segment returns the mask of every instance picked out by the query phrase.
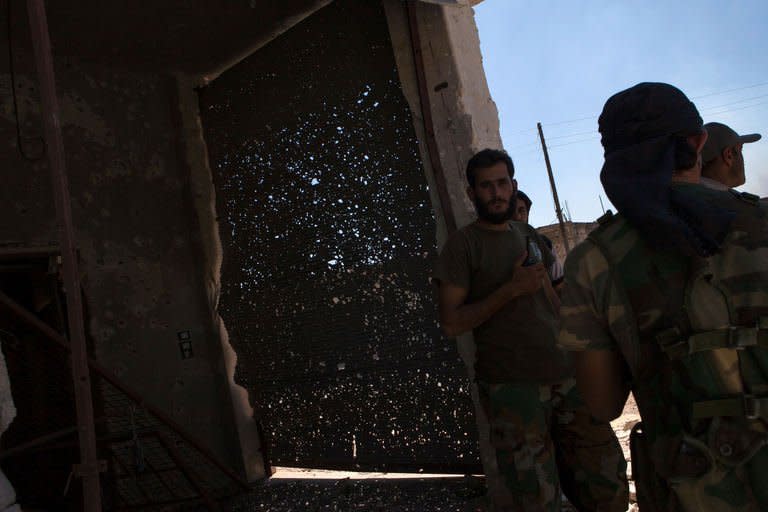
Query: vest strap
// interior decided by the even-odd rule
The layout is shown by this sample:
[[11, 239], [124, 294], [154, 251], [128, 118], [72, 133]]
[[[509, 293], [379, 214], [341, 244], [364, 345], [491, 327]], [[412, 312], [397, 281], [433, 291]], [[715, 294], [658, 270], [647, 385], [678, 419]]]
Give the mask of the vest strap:
[[696, 402], [692, 404], [692, 418], [695, 420], [723, 416], [745, 417], [748, 419], [757, 419], [759, 418], [768, 419], [768, 397], [757, 397], [750, 395], [743, 395], [740, 397], [734, 398], [704, 401]]
[[719, 349], [730, 349], [741, 350], [752, 347], [768, 348], [768, 317], [761, 317], [754, 327], [733, 326], [726, 328], [696, 333], [687, 339], [681, 339], [681, 332], [676, 328], [668, 329], [658, 334], [656, 338], [663, 351], [672, 359], [679, 359], [698, 352]]

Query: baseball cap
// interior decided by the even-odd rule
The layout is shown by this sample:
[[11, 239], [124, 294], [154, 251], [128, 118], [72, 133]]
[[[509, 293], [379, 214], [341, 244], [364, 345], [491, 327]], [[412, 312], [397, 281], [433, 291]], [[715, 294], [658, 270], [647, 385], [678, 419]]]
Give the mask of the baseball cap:
[[702, 151], [702, 159], [703, 163], [707, 163], [717, 158], [724, 148], [741, 143], [750, 143], [755, 142], [761, 139], [761, 135], [756, 133], [743, 135], [740, 135], [727, 125], [716, 122], [711, 122], [704, 125], [708, 133], [708, 138]]

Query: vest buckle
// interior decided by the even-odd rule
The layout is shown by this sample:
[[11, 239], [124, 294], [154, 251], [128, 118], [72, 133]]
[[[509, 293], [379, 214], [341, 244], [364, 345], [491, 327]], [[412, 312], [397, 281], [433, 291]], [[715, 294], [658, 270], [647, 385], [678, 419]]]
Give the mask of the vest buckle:
[[729, 346], [737, 350], [742, 350], [748, 347], [753, 347], [758, 345], [758, 341], [759, 327], [737, 327], [731, 326], [729, 333]]
[[748, 419], [753, 420], [761, 418], [763, 414], [763, 400], [758, 399], [752, 395], [743, 395], [744, 416]]

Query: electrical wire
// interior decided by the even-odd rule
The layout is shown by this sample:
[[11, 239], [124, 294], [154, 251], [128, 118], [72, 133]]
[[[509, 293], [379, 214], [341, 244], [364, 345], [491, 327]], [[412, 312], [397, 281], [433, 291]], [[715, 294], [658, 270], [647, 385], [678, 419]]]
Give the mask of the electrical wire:
[[[699, 99], [744, 90], [756, 88], [764, 86], [768, 86], [768, 82], [761, 82], [761, 83], [710, 93], [693, 97], [690, 99]], [[542, 125], [547, 127], [564, 125], [592, 119], [597, 119], [598, 115], [594, 115], [548, 123], [542, 123]], [[745, 99], [737, 102], [730, 103], [725, 105], [741, 103], [749, 100]], [[761, 95], [751, 99], [754, 99], [766, 96], [767, 95]], [[525, 130], [528, 131], [532, 131], [535, 129]], [[549, 137], [550, 140], [555, 137]], [[559, 136], [563, 138], [567, 136]]]
[[535, 128], [529, 128], [527, 129], [521, 129], [509, 132], [505, 132], [509, 135], [512, 135], [530, 132], [534, 132], [538, 130]]
[[547, 137], [547, 140], [553, 140], [573, 137], [581, 135], [593, 134], [598, 133], [597, 130], [593, 130], [589, 131], [586, 131], [574, 133], [566, 135], [562, 135], [550, 137]]
[[537, 139], [536, 141], [527, 143], [514, 145], [509, 147], [508, 150], [510, 150], [518, 148], [524, 148], [539, 145], [540, 143]]
[[720, 95], [728, 93], [733, 92], [749, 89], [760, 87], [768, 85], [768, 82], [764, 82], [756, 84], [722, 91], [720, 91], [702, 95], [691, 97], [691, 99], [699, 99], [712, 96]]
[[737, 108], [722, 110], [723, 111], [709, 113], [708, 115], [718, 115], [742, 110], [755, 107], [761, 106], [767, 104], [768, 104], [768, 100], [762, 102]]
[[[765, 105], [768, 101], [759, 102], [739, 107], [723, 109], [722, 108], [768, 97], [768, 93], [759, 95], [701, 109], [701, 113], [708, 117], [714, 116], [761, 106]], [[548, 146], [548, 149], [552, 149], [590, 141], [599, 139], [599, 133], [596, 129], [591, 131], [585, 131], [562, 135], [547, 137], [548, 141], [561, 139], [565, 139], [582, 135], [595, 134], [598, 136]], [[768, 85], [768, 82], [709, 94], [705, 96], [712, 96], [720, 94], [759, 87], [764, 85]], [[548, 123], [547, 126], [553, 126], [565, 124], [587, 119], [593, 119], [598, 116], [592, 116], [554, 123]]]
[[598, 117], [597, 115], [593, 115], [593, 116], [582, 117], [580, 118], [563, 121], [556, 122], [552, 123], [542, 123], [543, 126], [556, 126], [578, 122], [586, 120], [596, 119]]
[[705, 107], [700, 110], [703, 112], [727, 106], [743, 103], [754, 100], [763, 98], [768, 97], [768, 94], [764, 94], [762, 95], [756, 96], [749, 98], [744, 99], [723, 104], [715, 106]]
[[[759, 107], [768, 104], [768, 100], [736, 108], [732, 108], [716, 111], [708, 112], [704, 112], [708, 117], [730, 113], [756, 107]], [[601, 137], [597, 136], [598, 137], [591, 137], [565, 143], [548, 146], [548, 149], [553, 149], [574, 144], [577, 144], [599, 139]], [[768, 97], [768, 95], [762, 95], [752, 98], [730, 103], [728, 105], [741, 103], [764, 97]], [[557, 138], [552, 136], [549, 140]], [[571, 134], [574, 136], [578, 134]]]
[[541, 153], [541, 149], [540, 147], [536, 147], [524, 151], [514, 152], [516, 153], [510, 155], [514, 157], [515, 158], [519, 158], [519, 157], [531, 154], [535, 154], [540, 155]]
[[565, 143], [548, 146], [548, 149], [552, 149], [581, 143], [600, 139], [600, 138], [599, 134], [598, 136], [594, 136], [578, 140]]

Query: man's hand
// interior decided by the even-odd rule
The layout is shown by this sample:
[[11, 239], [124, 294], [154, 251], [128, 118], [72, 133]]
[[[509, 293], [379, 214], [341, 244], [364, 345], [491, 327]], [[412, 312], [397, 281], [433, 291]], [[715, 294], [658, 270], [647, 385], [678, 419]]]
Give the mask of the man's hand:
[[543, 280], [547, 275], [543, 263], [539, 263], [529, 266], [522, 266], [529, 253], [524, 252], [515, 263], [515, 269], [511, 280], [503, 286], [510, 291], [510, 299], [532, 294], [538, 291], [543, 286]]
[[439, 306], [440, 322], [442, 329], [447, 336], [452, 337], [471, 330], [484, 322], [505, 305], [514, 299], [534, 293], [542, 287], [544, 280], [548, 278], [542, 263], [526, 267], [522, 266], [528, 254], [524, 253], [515, 263], [516, 267], [512, 278], [480, 302], [469, 304], [465, 303], [468, 293], [467, 289], [459, 287], [447, 282], [439, 283]]

